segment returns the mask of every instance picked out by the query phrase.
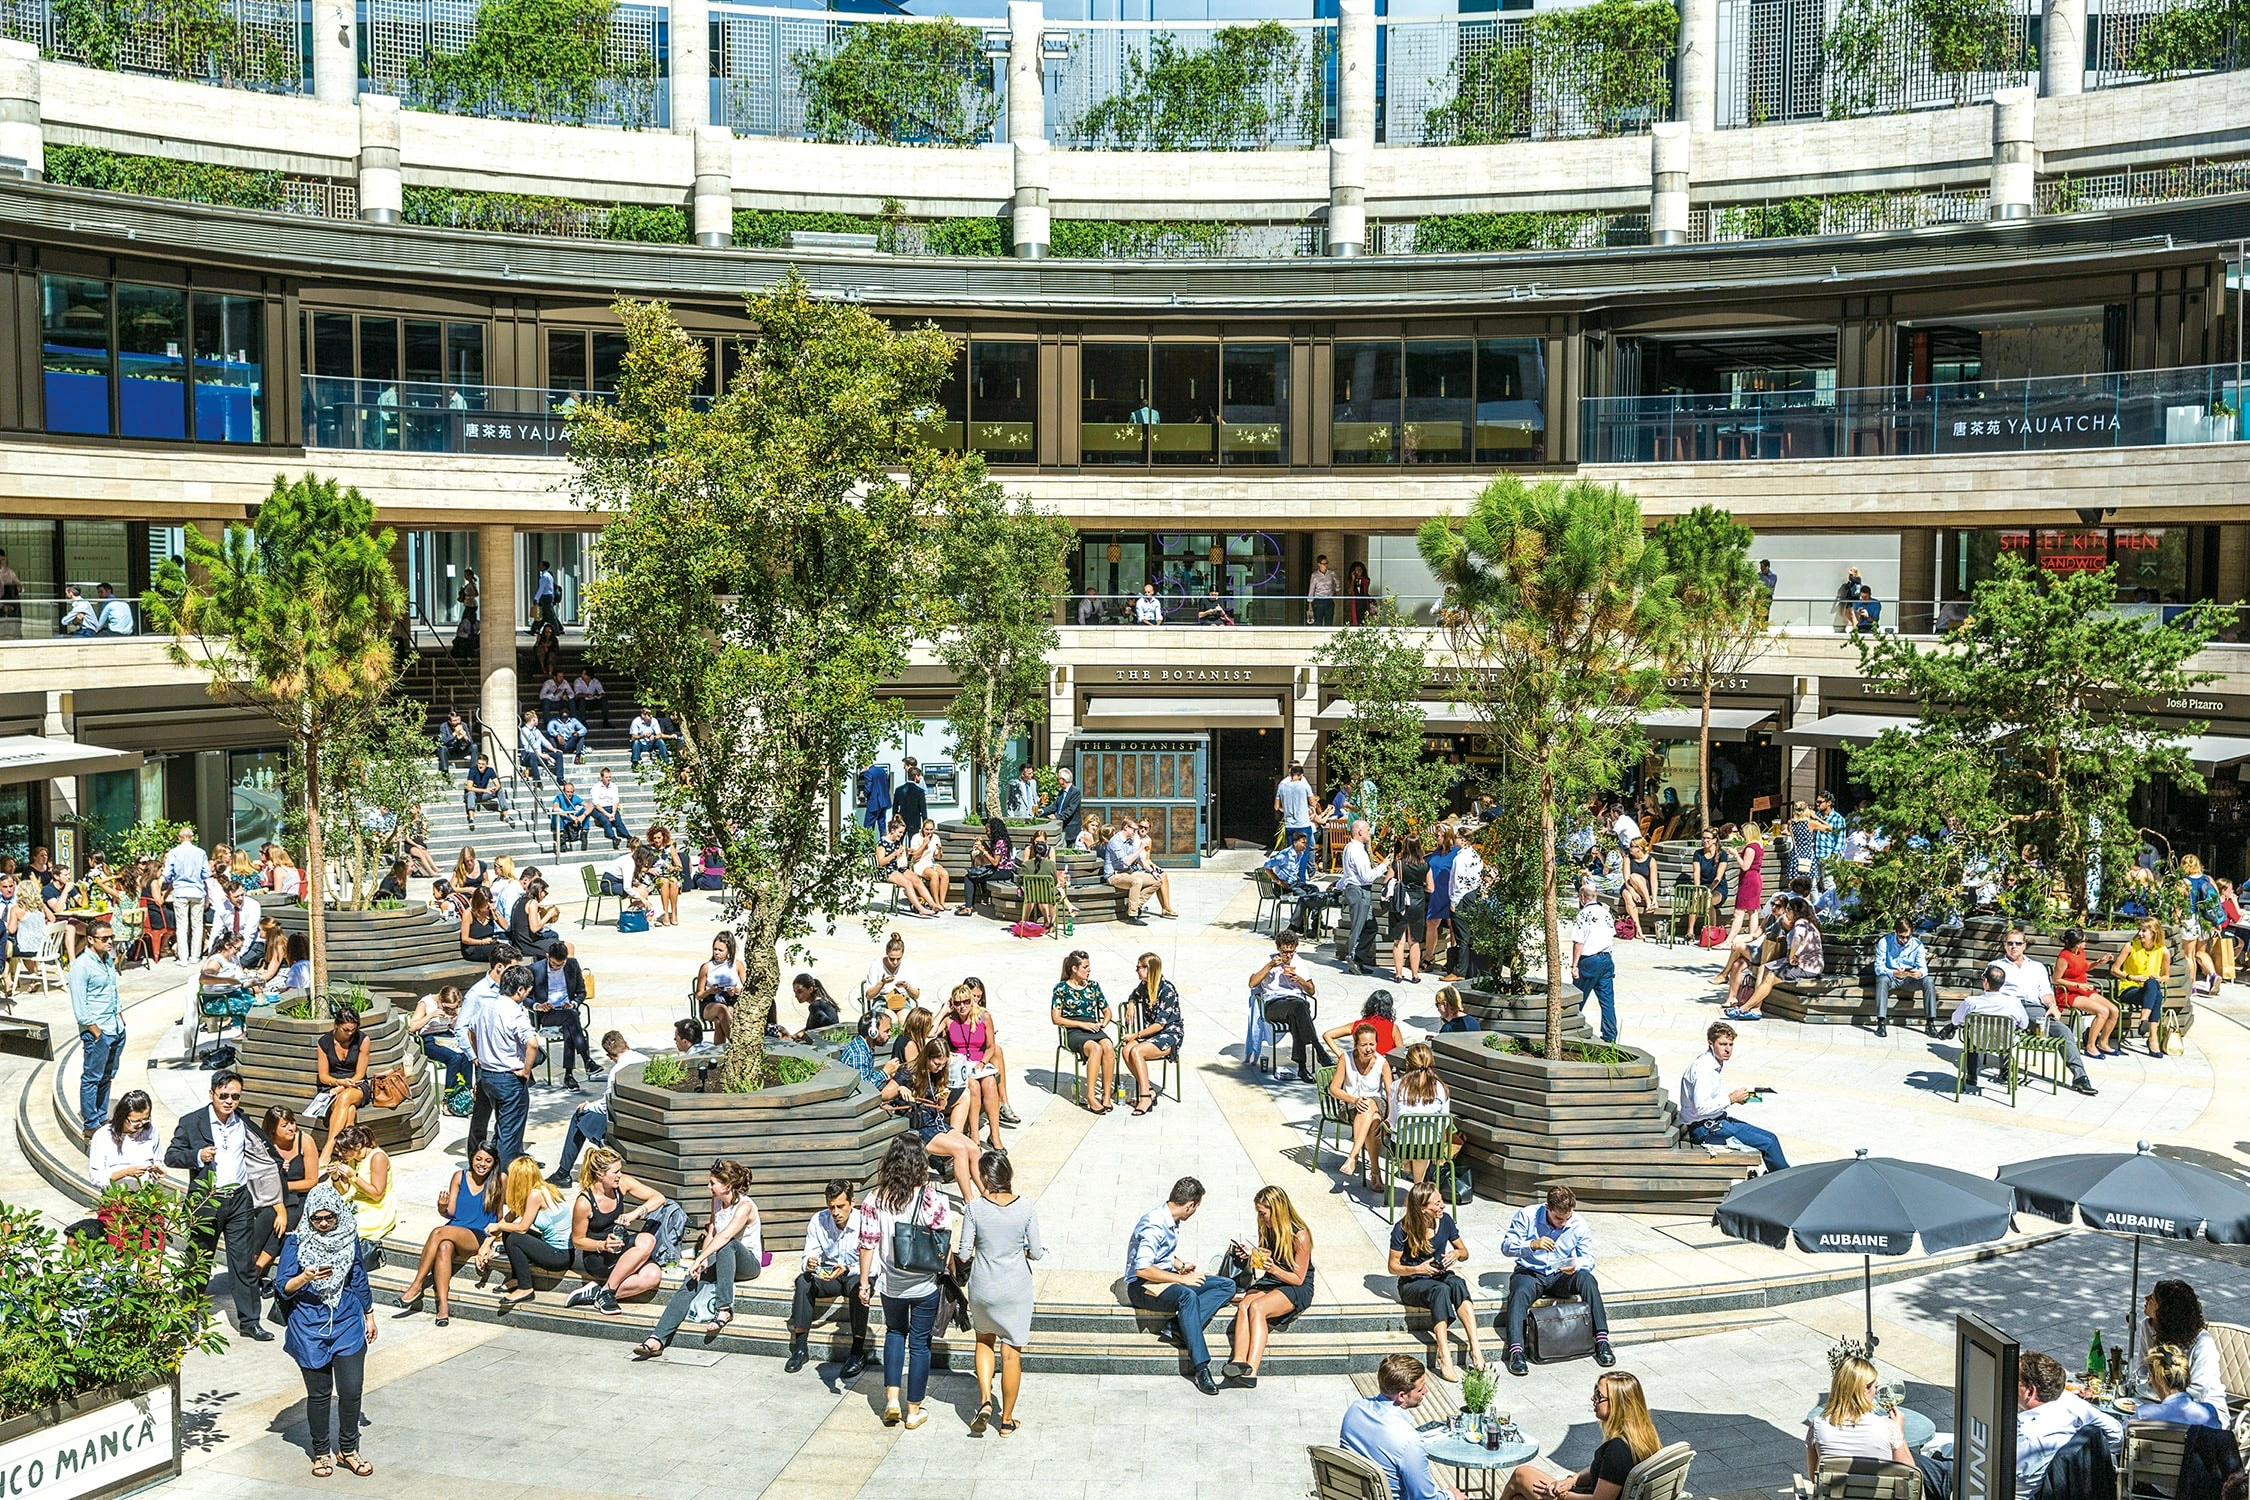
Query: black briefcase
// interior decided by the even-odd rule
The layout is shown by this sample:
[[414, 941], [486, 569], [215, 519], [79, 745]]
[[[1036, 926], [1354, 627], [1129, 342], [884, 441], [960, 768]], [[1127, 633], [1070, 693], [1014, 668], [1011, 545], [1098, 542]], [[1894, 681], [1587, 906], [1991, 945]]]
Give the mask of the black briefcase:
[[1527, 1355], [1533, 1363], [1557, 1363], [1591, 1356], [1596, 1346], [1591, 1308], [1585, 1301], [1572, 1300], [1537, 1305], [1529, 1311], [1526, 1332]]

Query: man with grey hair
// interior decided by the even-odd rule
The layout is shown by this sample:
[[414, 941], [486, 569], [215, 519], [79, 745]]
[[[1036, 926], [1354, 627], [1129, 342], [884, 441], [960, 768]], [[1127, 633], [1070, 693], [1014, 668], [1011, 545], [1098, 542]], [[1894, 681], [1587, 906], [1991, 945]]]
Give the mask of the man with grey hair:
[[1335, 888], [1345, 903], [1349, 918], [1349, 936], [1345, 962], [1345, 971], [1358, 976], [1375, 966], [1374, 888], [1388, 866], [1372, 864], [1368, 851], [1369, 824], [1363, 819], [1352, 822], [1349, 841], [1343, 853], [1340, 876]]

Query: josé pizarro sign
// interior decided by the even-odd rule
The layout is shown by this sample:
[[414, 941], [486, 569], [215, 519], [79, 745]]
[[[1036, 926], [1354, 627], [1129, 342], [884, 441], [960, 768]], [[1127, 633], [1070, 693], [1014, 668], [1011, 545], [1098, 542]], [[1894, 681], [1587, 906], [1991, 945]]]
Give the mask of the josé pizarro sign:
[[0, 1500], [105, 1500], [133, 1492], [179, 1475], [178, 1398], [176, 1383], [167, 1383], [144, 1391], [100, 1393], [46, 1412], [35, 1413], [0, 1424]]
[[1971, 1315], [1956, 1315], [1956, 1421], [1952, 1496], [1930, 1500], [2015, 1500], [2018, 1343], [1990, 1323]]

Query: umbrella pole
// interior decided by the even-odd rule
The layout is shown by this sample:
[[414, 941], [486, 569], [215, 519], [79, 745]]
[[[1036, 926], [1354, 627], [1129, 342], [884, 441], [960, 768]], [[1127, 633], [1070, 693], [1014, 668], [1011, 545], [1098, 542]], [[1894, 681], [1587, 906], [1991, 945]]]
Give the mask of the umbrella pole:
[[2141, 1237], [2137, 1232], [2133, 1237], [2132, 1300], [2128, 1312], [2128, 1359], [2127, 1366], [2129, 1379], [2137, 1352], [2137, 1336], [2141, 1302], [2138, 1290], [2138, 1285], [2141, 1251]]
[[1872, 1302], [1871, 1255], [1863, 1255], [1863, 1289], [1866, 1325], [1865, 1346], [1871, 1359], [1878, 1341], [1872, 1330]]

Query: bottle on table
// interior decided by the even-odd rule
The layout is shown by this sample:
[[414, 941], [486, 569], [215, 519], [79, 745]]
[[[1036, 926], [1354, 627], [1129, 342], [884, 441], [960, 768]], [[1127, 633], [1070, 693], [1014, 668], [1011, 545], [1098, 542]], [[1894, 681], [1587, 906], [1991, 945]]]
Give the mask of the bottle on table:
[[2101, 1333], [2098, 1329], [2094, 1333], [2089, 1351], [2086, 1367], [2087, 1374], [2094, 1379], [2100, 1379], [2106, 1374], [2107, 1366]]

